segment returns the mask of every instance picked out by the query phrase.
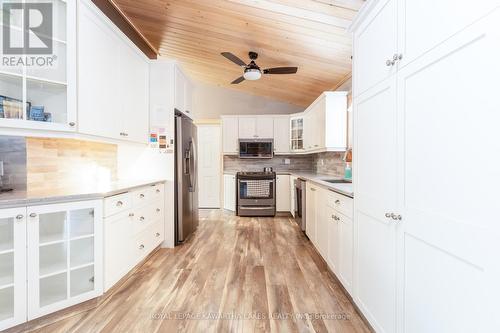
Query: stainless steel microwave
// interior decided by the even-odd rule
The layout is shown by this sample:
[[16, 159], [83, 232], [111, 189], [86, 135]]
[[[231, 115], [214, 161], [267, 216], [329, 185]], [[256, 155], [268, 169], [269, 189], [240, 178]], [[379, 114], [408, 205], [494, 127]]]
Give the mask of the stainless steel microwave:
[[273, 158], [273, 139], [239, 139], [239, 158]]

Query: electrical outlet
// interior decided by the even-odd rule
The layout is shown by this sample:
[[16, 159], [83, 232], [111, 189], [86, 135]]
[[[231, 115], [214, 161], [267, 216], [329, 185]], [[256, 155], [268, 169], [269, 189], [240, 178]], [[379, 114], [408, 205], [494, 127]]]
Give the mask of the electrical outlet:
[[283, 159], [284, 164], [286, 165], [290, 165], [290, 161], [291, 163], [290, 159], [286, 158], [288, 159]]

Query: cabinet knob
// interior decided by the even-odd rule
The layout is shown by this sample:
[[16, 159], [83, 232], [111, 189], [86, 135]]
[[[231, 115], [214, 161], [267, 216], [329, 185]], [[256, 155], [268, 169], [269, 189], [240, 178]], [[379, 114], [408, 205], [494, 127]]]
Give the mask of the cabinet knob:
[[340, 200], [337, 199], [335, 202], [335, 204], [339, 205], [341, 203]]
[[144, 198], [146, 196], [144, 194], [140, 194], [140, 198]]
[[397, 215], [393, 213], [392, 215], [391, 213], [391, 217], [393, 220], [400, 221], [402, 220], [402, 216], [401, 215]]
[[160, 233], [156, 233], [156, 237], [159, 237], [160, 235]]
[[395, 63], [395, 61], [389, 59], [387, 60], [386, 61], [386, 66], [389, 67], [393, 66]]
[[29, 215], [32, 219], [33, 218], [37, 217], [37, 214], [36, 213], [32, 213]]
[[17, 221], [18, 220], [22, 220], [24, 217], [24, 215], [20, 214], [16, 216]]
[[129, 213], [129, 217], [133, 217], [136, 215], [133, 213]]
[[118, 201], [116, 204], [117, 207], [121, 207], [123, 204], [123, 202], [122, 201]]
[[156, 193], [160, 193], [161, 192], [159, 188], [158, 190], [157, 188]]
[[158, 209], [157, 207], [156, 212], [160, 212], [161, 211], [159, 207]]
[[70, 121], [69, 126], [73, 127], [77, 124], [75, 122], [71, 122]]
[[139, 247], [140, 250], [144, 249], [144, 247], [145, 247], [142, 243]]
[[385, 213], [385, 217], [387, 218], [391, 218], [392, 214], [391, 216], [391, 213]]
[[145, 219], [144, 215], [143, 217], [142, 215], [140, 218], [140, 221], [144, 221]]

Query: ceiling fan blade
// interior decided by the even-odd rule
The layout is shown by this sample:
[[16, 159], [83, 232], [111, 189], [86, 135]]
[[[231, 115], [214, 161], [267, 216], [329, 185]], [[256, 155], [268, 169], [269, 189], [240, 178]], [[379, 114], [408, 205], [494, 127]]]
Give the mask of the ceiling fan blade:
[[294, 74], [297, 72], [298, 68], [296, 67], [278, 67], [274, 68], [264, 69], [263, 73], [266, 74]]
[[246, 63], [245, 63], [239, 58], [230, 52], [223, 52], [220, 54], [226, 58], [239, 66], [246, 66]]
[[233, 84], [238, 84], [244, 81], [246, 79], [242, 76], [236, 79], [232, 82], [230, 83]]

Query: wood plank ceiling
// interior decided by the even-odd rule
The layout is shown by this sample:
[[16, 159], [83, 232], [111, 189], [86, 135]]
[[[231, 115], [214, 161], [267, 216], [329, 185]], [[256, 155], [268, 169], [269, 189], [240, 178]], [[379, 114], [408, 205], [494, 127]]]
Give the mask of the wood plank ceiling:
[[[193, 79], [235, 89], [257, 95], [265, 96], [302, 106], [307, 106], [323, 91], [330, 90], [340, 84], [351, 75], [351, 37], [345, 30], [363, 3], [363, 0], [113, 0], [118, 7], [162, 56], [177, 59]], [[294, 75], [264, 75], [259, 81], [245, 81], [237, 86], [229, 83], [241, 75], [243, 70], [220, 55], [224, 51], [232, 52], [247, 63], [249, 50], [260, 53], [257, 63], [262, 68], [285, 66], [299, 66], [298, 73]]]

